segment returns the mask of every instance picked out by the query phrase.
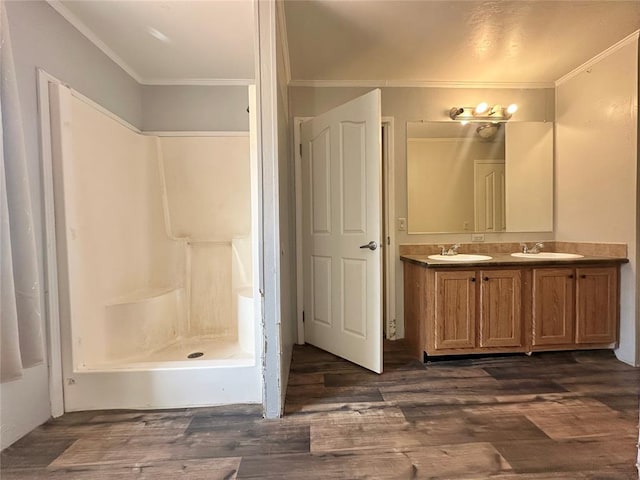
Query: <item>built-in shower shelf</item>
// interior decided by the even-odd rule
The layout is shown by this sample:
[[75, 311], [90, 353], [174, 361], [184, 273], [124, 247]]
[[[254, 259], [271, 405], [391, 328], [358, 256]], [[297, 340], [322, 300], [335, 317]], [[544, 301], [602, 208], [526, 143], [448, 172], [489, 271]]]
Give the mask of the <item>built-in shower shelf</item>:
[[111, 306], [134, 303], [144, 301], [163, 296], [172, 292], [175, 290], [182, 290], [182, 287], [149, 287], [151, 288], [140, 289], [122, 296], [116, 298], [106, 304], [107, 307]]

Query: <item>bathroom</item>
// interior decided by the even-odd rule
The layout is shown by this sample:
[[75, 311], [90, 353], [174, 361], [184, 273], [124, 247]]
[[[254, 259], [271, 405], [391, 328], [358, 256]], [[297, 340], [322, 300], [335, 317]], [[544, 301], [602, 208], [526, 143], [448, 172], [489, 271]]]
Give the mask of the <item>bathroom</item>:
[[[296, 311], [295, 173], [293, 159], [289, 160], [290, 140], [295, 134], [290, 118], [314, 116], [381, 86], [382, 112], [392, 129], [389, 141], [393, 161], [390, 204], [392, 255], [395, 291], [386, 302], [395, 305], [395, 312], [388, 315], [387, 324], [396, 326], [392, 337], [403, 337], [402, 267], [396, 251], [401, 244], [471, 243], [471, 233], [431, 234], [410, 234], [405, 230], [408, 213], [406, 185], [406, 123], [412, 121], [446, 121], [449, 108], [459, 105], [474, 105], [481, 100], [504, 105], [515, 103], [520, 107], [513, 121], [555, 122], [556, 130], [554, 177], [554, 231], [486, 233], [485, 242], [587, 241], [627, 243], [630, 263], [623, 268], [623, 279], [620, 358], [628, 363], [637, 363], [636, 354], [636, 186], [636, 139], [637, 114], [615, 116], [615, 111], [598, 108], [616, 101], [606, 96], [616, 80], [626, 92], [637, 87], [637, 37], [562, 82], [553, 83], [572, 69], [563, 71], [549, 82], [534, 86], [515, 81], [507, 88], [488, 81], [459, 84], [399, 81], [395, 85], [391, 77], [345, 81], [339, 79], [320, 81], [298, 69], [293, 80], [287, 75], [289, 55], [293, 63], [300, 58], [303, 43], [296, 41], [295, 16], [296, 1], [274, 11], [267, 9], [262, 26], [276, 31], [273, 57], [259, 60], [272, 63], [273, 78], [261, 81], [275, 88], [260, 90], [258, 116], [266, 116], [264, 102], [270, 98], [277, 107], [259, 143], [264, 150], [276, 136], [280, 140], [273, 152], [277, 163], [262, 171], [271, 202], [266, 204], [265, 224], [273, 225], [277, 233], [267, 227], [263, 241], [270, 254], [265, 254], [269, 286], [276, 289], [264, 291], [264, 333], [255, 327], [255, 380], [264, 393], [256, 402], [271, 398], [270, 416], [279, 414], [296, 327], [302, 323], [300, 310]], [[246, 109], [249, 104], [246, 85], [209, 92], [208, 102], [227, 106], [232, 98], [238, 101], [224, 110], [243, 116], [223, 122], [202, 111], [196, 86], [189, 92], [176, 86], [148, 85], [141, 87], [113, 66], [105, 67], [107, 59], [93, 60], [81, 75], [54, 53], [68, 44], [89, 58], [100, 53], [49, 6], [34, 1], [32, 5], [12, 6], [16, 48], [22, 52], [24, 85], [36, 85], [35, 69], [36, 65], [132, 124], [142, 125], [147, 134], [176, 130], [222, 132], [249, 131]], [[47, 403], [38, 407], [40, 423], [49, 416], [47, 374], [40, 371], [38, 395], [31, 396]], [[118, 98], [100, 92], [99, 81], [83, 77], [93, 69], [116, 86]], [[33, 18], [60, 31], [58, 43], [27, 25]], [[189, 104], [188, 114], [171, 106], [174, 116], [164, 115], [173, 99], [181, 98]], [[571, 138], [572, 131], [586, 123], [595, 129], [579, 139]], [[68, 377], [64, 389], [79, 387], [77, 378]], [[205, 128], [189, 121], [198, 116], [209, 121]], [[36, 127], [29, 131], [32, 146], [38, 144]], [[39, 120], [24, 106], [30, 124], [36, 125]], [[271, 342], [263, 357], [261, 347], [264, 336]], [[266, 382], [263, 386], [261, 361], [265, 361]], [[38, 170], [37, 152], [32, 152], [34, 170]], [[23, 93], [35, 105], [35, 92]], [[617, 37], [598, 51], [603, 51], [621, 39]], [[285, 53], [283, 38], [289, 40], [290, 53]], [[171, 376], [175, 370], [167, 369], [157, 374]], [[595, 77], [602, 67], [605, 79]], [[617, 56], [624, 56], [620, 65], [616, 63]], [[32, 49], [30, 42], [38, 44], [39, 49]], [[165, 385], [164, 379], [153, 385]], [[254, 277], [254, 291], [259, 285]], [[197, 353], [195, 346], [187, 353]]]

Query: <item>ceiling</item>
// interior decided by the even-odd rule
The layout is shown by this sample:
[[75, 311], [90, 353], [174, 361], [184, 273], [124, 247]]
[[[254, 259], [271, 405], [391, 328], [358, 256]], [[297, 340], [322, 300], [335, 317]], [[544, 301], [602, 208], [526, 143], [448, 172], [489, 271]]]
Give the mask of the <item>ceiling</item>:
[[103, 0], [95, 1], [49, 0], [49, 4], [60, 13], [141, 84], [243, 84], [254, 83], [254, 21], [252, 0], [228, 0], [200, 1], [178, 0]]
[[[364, 0], [285, 0], [279, 21], [286, 28], [289, 68], [293, 85], [311, 83], [404, 85], [421, 84], [486, 84], [548, 86], [583, 63], [640, 28], [640, 0]], [[254, 31], [253, 0], [99, 0], [95, 1], [47, 0], [50, 4], [141, 84], [249, 84], [254, 80]]]
[[314, 81], [343, 82], [383, 82], [400, 84], [413, 82], [550, 84], [612, 45], [640, 28], [640, 0], [620, 1], [470, 0], [427, 0], [413, 1], [391, 0], [346, 1], [324, 0], [285, 1], [286, 24], [291, 76], [294, 84]]

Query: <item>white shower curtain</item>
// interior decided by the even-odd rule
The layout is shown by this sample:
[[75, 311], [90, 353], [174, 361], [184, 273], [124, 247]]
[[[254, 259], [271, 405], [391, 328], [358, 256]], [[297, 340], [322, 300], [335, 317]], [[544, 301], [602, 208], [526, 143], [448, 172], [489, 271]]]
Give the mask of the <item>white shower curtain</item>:
[[44, 350], [41, 313], [42, 295], [39, 279], [35, 232], [23, 128], [5, 2], [0, 0], [0, 157], [2, 161], [0, 169], [0, 382], [21, 379], [24, 369], [44, 362]]

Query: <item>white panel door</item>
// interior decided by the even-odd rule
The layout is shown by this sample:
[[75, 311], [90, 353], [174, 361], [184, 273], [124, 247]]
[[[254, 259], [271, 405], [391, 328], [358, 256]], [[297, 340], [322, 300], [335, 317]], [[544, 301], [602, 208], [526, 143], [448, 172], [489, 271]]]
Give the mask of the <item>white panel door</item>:
[[304, 123], [301, 128], [302, 157], [304, 322], [305, 341], [378, 373], [382, 372], [381, 256], [381, 121], [380, 90], [375, 90]]
[[474, 201], [475, 223], [475, 231], [482, 232], [496, 232], [505, 231], [505, 165], [504, 161], [489, 160], [476, 160], [474, 163]]

